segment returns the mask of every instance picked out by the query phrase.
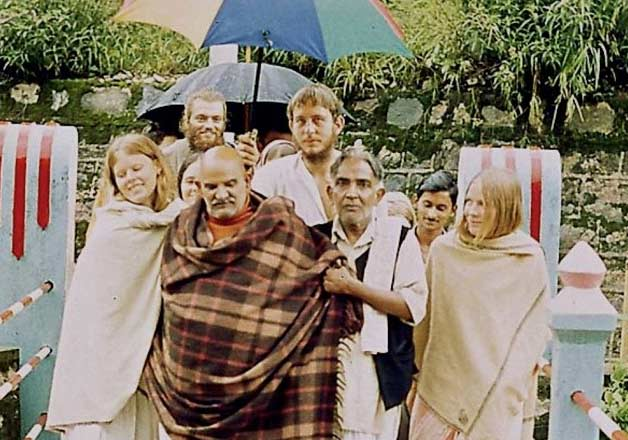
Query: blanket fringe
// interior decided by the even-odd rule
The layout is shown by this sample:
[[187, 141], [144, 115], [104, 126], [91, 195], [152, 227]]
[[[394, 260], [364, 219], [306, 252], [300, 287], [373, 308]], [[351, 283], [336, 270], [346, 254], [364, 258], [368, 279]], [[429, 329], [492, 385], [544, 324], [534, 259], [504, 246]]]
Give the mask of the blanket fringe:
[[338, 353], [336, 383], [336, 395], [334, 411], [334, 416], [333, 439], [336, 440], [342, 440], [343, 436], [343, 420], [341, 414], [340, 409], [344, 403], [344, 397], [346, 386], [346, 378], [344, 369], [341, 360], [349, 355], [350, 347], [349, 342], [356, 336], [350, 335], [349, 337], [343, 338], [339, 341], [337, 355]]

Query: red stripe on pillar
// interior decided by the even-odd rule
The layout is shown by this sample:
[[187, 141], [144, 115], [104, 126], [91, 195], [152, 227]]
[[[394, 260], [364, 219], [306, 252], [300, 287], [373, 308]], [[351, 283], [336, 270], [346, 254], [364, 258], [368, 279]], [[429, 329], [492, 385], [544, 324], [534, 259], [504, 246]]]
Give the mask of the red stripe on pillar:
[[43, 133], [40, 149], [39, 165], [38, 184], [38, 190], [37, 221], [39, 226], [44, 229], [50, 224], [50, 199], [51, 177], [51, 154], [54, 131], [54, 127], [46, 127], [44, 134]]
[[480, 147], [482, 151], [481, 164], [481, 169], [483, 170], [491, 167], [492, 165], [492, 148], [488, 147]]
[[530, 224], [530, 235], [539, 242], [540, 242], [542, 202], [542, 159], [540, 150], [530, 150], [531, 160], [531, 179]]
[[25, 241], [25, 221], [26, 199], [26, 178], [27, 152], [29, 133], [29, 125], [22, 125], [19, 132], [16, 151], [15, 172], [14, 185], [13, 208], [13, 223], [12, 246], [12, 252], [18, 260], [24, 255]]
[[515, 152], [513, 147], [502, 147], [502, 151], [504, 152], [505, 158], [505, 162], [506, 168], [512, 171], [516, 171], [516, 163]]

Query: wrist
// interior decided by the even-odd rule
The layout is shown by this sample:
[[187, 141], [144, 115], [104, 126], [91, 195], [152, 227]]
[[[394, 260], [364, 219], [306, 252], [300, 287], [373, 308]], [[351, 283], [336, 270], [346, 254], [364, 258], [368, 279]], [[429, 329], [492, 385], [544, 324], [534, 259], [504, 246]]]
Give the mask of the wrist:
[[351, 296], [356, 297], [361, 299], [362, 297], [362, 283], [356, 278], [350, 278], [347, 282], [347, 286], [348, 294]]

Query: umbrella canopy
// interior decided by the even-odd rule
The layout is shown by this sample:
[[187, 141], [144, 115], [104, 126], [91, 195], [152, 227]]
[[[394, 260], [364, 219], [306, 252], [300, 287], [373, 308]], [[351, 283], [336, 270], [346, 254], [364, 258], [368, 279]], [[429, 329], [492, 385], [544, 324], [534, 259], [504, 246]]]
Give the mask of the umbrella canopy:
[[[175, 131], [181, 118], [186, 100], [192, 93], [205, 88], [210, 88], [223, 94], [227, 102], [228, 111], [229, 129], [238, 132], [244, 130], [246, 125], [244, 104], [253, 102], [254, 85], [257, 63], [225, 63], [197, 70], [181, 78], [171, 87], [148, 105], [141, 103], [137, 111], [138, 117], [158, 122], [166, 131]], [[312, 83], [309, 79], [288, 68], [267, 64], [261, 64], [260, 69], [259, 89], [253, 126], [261, 130], [274, 129], [281, 131], [289, 131], [285, 114], [287, 104], [291, 98], [301, 87]]]
[[261, 47], [270, 47], [302, 53], [326, 62], [351, 54], [370, 52], [393, 53], [405, 56], [413, 56], [402, 42], [402, 32], [380, 0], [178, 0], [175, 8], [171, 0], [126, 0], [114, 19], [121, 21], [137, 21], [158, 25], [172, 29], [186, 36], [199, 47], [231, 43]]
[[[208, 88], [222, 93], [227, 102], [243, 104], [253, 102], [254, 83], [257, 65], [253, 63], [225, 63], [201, 69], [179, 79], [174, 85], [161, 95], [150, 105], [139, 112], [138, 117], [151, 119], [150, 114], [166, 107], [178, 106], [182, 108], [188, 96], [201, 89]], [[290, 69], [284, 67], [266, 64], [262, 63], [257, 101], [272, 103], [288, 103], [292, 96], [301, 88], [312, 83], [309, 79]]]

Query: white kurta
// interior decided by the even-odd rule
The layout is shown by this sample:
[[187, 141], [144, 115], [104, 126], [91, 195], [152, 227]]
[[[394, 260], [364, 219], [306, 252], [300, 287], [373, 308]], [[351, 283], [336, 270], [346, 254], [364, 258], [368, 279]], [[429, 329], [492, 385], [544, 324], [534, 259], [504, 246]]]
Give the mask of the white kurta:
[[[347, 340], [349, 350], [341, 350], [340, 361], [344, 377], [345, 385], [342, 400], [344, 404], [340, 411], [344, 440], [396, 440], [399, 425], [401, 405], [386, 411], [380, 394], [375, 365], [372, 355], [361, 350], [361, 337], [359, 333]], [[413, 321], [410, 325], [420, 322], [425, 315], [426, 309], [427, 289], [420, 249], [414, 236], [410, 231], [402, 243], [394, 273], [393, 291], [403, 297], [412, 315]], [[375, 220], [370, 223], [363, 234], [354, 245], [350, 244], [337, 218], [335, 219], [332, 230], [332, 240], [346, 256], [354, 268], [356, 259], [370, 248], [377, 235]], [[393, 260], [381, 264], [394, 264]]]
[[318, 188], [314, 178], [307, 169], [303, 161], [301, 152], [275, 160], [260, 168], [255, 172], [252, 182], [252, 189], [267, 197], [281, 195], [295, 202], [295, 211], [308, 226], [324, 223], [328, 221]]

